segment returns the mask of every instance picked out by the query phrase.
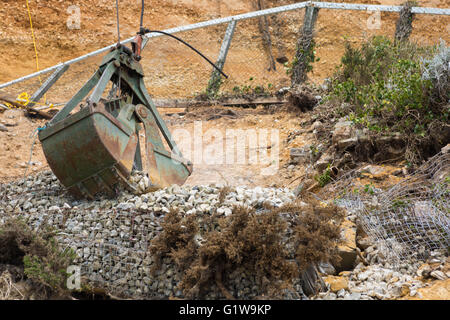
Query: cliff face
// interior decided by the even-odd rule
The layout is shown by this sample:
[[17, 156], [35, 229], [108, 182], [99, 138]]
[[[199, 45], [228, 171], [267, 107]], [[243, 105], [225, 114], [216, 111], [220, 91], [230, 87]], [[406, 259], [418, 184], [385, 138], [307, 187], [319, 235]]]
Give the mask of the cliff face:
[[[29, 2], [39, 57], [39, 68], [45, 68], [108, 45], [117, 41], [115, 1], [105, 0], [88, 1], [82, 0], [72, 3], [59, 0], [30, 0]], [[316, 27], [317, 55], [321, 60], [315, 64], [311, 78], [319, 83], [331, 75], [343, 52], [345, 37], [353, 43], [357, 43], [373, 34], [394, 35], [397, 13], [381, 13], [379, 28], [370, 28], [371, 14], [366, 12], [326, 10], [322, 10], [319, 15]], [[36, 71], [35, 55], [26, 5], [25, 1], [0, 0], [0, 82], [5, 82]], [[173, 0], [165, 1], [147, 0], [144, 23], [149, 28], [164, 29], [246, 12], [253, 11], [253, 0]], [[186, 56], [188, 51], [174, 41], [153, 42], [153, 52], [146, 51], [149, 61], [144, 63], [147, 73], [154, 72], [169, 75], [175, 74], [180, 65], [180, 56]], [[450, 43], [449, 33], [450, 17], [422, 15], [415, 17], [411, 39], [425, 43], [435, 43], [440, 37]], [[280, 17], [281, 28], [273, 21], [269, 21], [274, 47], [281, 41], [287, 49], [287, 55], [290, 60], [295, 44], [296, 35], [303, 18], [303, 10]], [[247, 43], [233, 53], [234, 61], [241, 61], [245, 69], [245, 63], [257, 63], [253, 60], [256, 51], [260, 51], [260, 35], [255, 20], [247, 23], [239, 22], [234, 44], [237, 45], [241, 32], [253, 45]], [[226, 25], [215, 28], [188, 33], [182, 33], [182, 37], [194, 43], [212, 59], [216, 59]], [[138, 29], [141, 0], [119, 1], [120, 7], [121, 37], [131, 37]], [[173, 89], [168, 93], [163, 93], [164, 86], [179, 86], [178, 96], [186, 96], [186, 83], [178, 84], [163, 81], [156, 92], [161, 91], [161, 96], [177, 94], [177, 90]], [[338, 2], [347, 2], [398, 5], [403, 0], [350, 0]], [[446, 8], [446, 0], [419, 1], [421, 6]], [[201, 72], [196, 78], [201, 79], [210, 73], [209, 66], [187, 61]], [[287, 0], [264, 0], [264, 7], [273, 7], [296, 2]], [[81, 68], [76, 72], [87, 76], [92, 73], [92, 68]], [[245, 78], [259, 76], [253, 70], [246, 70]], [[158, 71], [160, 59], [166, 59], [163, 70]], [[69, 28], [77, 25], [75, 20], [79, 12], [79, 28]], [[11, 88], [8, 92], [16, 94], [21, 88]], [[264, 51], [259, 58], [264, 64]], [[235, 75], [240, 70], [232, 70]], [[271, 78], [268, 82], [276, 84]], [[282, 32], [277, 33], [278, 27]], [[196, 87], [189, 91], [196, 91]]]

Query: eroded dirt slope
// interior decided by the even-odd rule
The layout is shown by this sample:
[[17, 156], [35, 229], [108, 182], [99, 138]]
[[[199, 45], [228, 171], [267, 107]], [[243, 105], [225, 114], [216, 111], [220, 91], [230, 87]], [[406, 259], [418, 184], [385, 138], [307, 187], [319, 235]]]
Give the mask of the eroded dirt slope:
[[[68, 7], [74, 3], [55, 0], [30, 0], [30, 6], [37, 43], [40, 67], [44, 68], [116, 42], [116, 30], [114, 1], [99, 0], [95, 1], [78, 1], [81, 15], [81, 29], [69, 30], [66, 24], [69, 16]], [[343, 36], [348, 36], [352, 42], [358, 42], [373, 33], [394, 34], [396, 14], [381, 14], [381, 29], [367, 30], [368, 13], [360, 12], [322, 10], [319, 15], [317, 30], [317, 55], [322, 59], [315, 65], [312, 79], [319, 82], [332, 74], [334, 66], [338, 63], [344, 47]], [[180, 45], [174, 42], [153, 43], [148, 54], [157, 54], [143, 62], [147, 72], [147, 84], [151, 93], [157, 95], [194, 93], [210, 71], [202, 62], [191, 63], [182, 59], [187, 57]], [[36, 64], [25, 1], [0, 0], [0, 83], [34, 72]], [[251, 1], [190, 0], [164, 1], [147, 0], [144, 24], [155, 29], [163, 29], [251, 11]], [[25, 174], [24, 162], [28, 162], [32, 143], [31, 134], [45, 121], [25, 119], [20, 112], [9, 112], [0, 116], [4, 124], [12, 124], [8, 132], [1, 132], [0, 175], [1, 179]], [[253, 128], [277, 128], [281, 130], [281, 142], [289, 131], [299, 127], [299, 122], [292, 116], [267, 114], [260, 116], [249, 115], [235, 119], [229, 117], [206, 122], [205, 128], [213, 127], [223, 131], [228, 127], [244, 129]], [[51, 102], [65, 102], [92, 73], [101, 57], [72, 67], [48, 95]], [[414, 22], [413, 40], [430, 43], [442, 38], [448, 40], [449, 17], [438, 16], [417, 16]], [[184, 33], [183, 37], [195, 41], [207, 55], [214, 57], [221, 40], [225, 26], [194, 33]], [[120, 1], [121, 38], [131, 37], [137, 29], [140, 1]], [[263, 178], [249, 167], [235, 168], [235, 172], [224, 170], [231, 182], [233, 174], [253, 182], [257, 180], [270, 184], [272, 180]], [[237, 41], [260, 41], [258, 30], [251, 25], [243, 25], [236, 35]], [[254, 48], [242, 46], [230, 53], [230, 69], [234, 61], [244, 60], [253, 54]], [[294, 44], [299, 25], [283, 25], [284, 42]], [[36, 163], [31, 170], [47, 166], [40, 147], [37, 143], [33, 150], [33, 159]], [[223, 180], [222, 176], [212, 169], [204, 167], [204, 175], [192, 182], [212, 182], [207, 179]], [[38, 79], [5, 89], [8, 93], [17, 94], [39, 84]], [[446, 7], [446, 0], [419, 1], [421, 6]], [[401, 4], [399, 0], [369, 1], [362, 2], [377, 4]], [[283, 5], [294, 1], [266, 1], [267, 6]], [[183, 124], [182, 119], [170, 128], [186, 127], [191, 131], [193, 124]], [[281, 145], [280, 151], [281, 159], [288, 158], [288, 150]], [[288, 20], [301, 23], [303, 13], [298, 11], [298, 20]], [[282, 78], [276, 85], [283, 84]], [[160, 61], [164, 61], [164, 65], [160, 67]], [[180, 74], [184, 75], [183, 79], [178, 78]], [[211, 141], [212, 147], [217, 142]], [[306, 143], [300, 140], [299, 145]], [[284, 80], [288, 82], [286, 74]]]
[[[52, 0], [30, 0], [30, 5], [39, 56], [39, 67], [45, 68], [114, 43], [117, 39], [116, 22], [114, 0], [79, 1], [75, 2]], [[352, 11], [321, 10], [316, 27], [317, 55], [321, 59], [315, 66], [311, 78], [319, 83], [331, 75], [343, 52], [345, 37], [356, 44], [372, 34], [383, 34], [394, 35], [397, 13], [381, 13], [379, 26], [373, 26], [372, 13]], [[211, 69], [205, 62], [174, 41], [170, 40], [155, 40], [150, 43], [143, 62], [148, 84], [156, 95], [166, 95], [189, 96], [205, 87]], [[0, 0], [0, 82], [5, 82], [36, 71], [36, 62], [25, 1]], [[164, 29], [231, 15], [252, 11], [252, 0], [237, 1], [203, 0], [199, 1], [185, 0], [157, 1], [147, 0], [144, 21], [145, 26], [156, 29]], [[251, 76], [266, 84], [271, 81], [275, 85], [289, 82], [282, 65], [278, 65], [276, 78], [264, 70], [266, 57], [260, 51], [261, 42], [256, 21], [240, 22], [230, 53], [229, 64], [225, 68], [233, 78], [232, 85], [241, 84]], [[415, 17], [411, 40], [429, 44], [434, 43], [441, 38], [449, 42], [450, 17], [421, 15]], [[180, 34], [214, 60], [217, 55], [226, 25]], [[273, 36], [279, 27], [282, 39], [274, 39], [274, 51], [276, 55], [275, 42], [280, 41], [285, 46], [288, 58], [292, 58], [296, 36], [303, 19], [303, 9], [280, 16], [280, 27], [272, 25]], [[139, 24], [140, 0], [120, 1], [121, 39], [130, 37], [136, 32]], [[64, 87], [81, 84], [92, 72], [100, 58], [73, 67], [73, 72], [61, 81], [65, 84], [57, 89], [52, 98], [57, 101], [64, 100], [69, 93]], [[77, 4], [80, 9], [80, 29], [68, 29], [67, 24], [71, 15], [67, 8]], [[403, 0], [349, 0], [345, 2], [398, 5]], [[421, 6], [446, 8], [449, 4], [444, 0], [419, 1]], [[274, 0], [265, 2], [268, 8], [295, 2]], [[23, 91], [23, 86], [13, 86], [6, 91], [17, 94]]]

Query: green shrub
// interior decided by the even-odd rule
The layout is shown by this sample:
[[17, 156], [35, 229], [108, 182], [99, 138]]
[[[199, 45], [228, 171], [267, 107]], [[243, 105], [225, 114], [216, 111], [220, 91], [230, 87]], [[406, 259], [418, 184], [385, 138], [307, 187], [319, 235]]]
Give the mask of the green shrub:
[[33, 230], [20, 218], [13, 217], [6, 220], [4, 224], [0, 225], [0, 264], [23, 266], [23, 272], [26, 277], [31, 280], [33, 285], [38, 292], [42, 293], [42, 298], [48, 298], [49, 294], [54, 294], [59, 297], [67, 295], [66, 280], [68, 276], [66, 271], [68, 266], [71, 265], [76, 256], [72, 249], [61, 250], [56, 239], [56, 231], [48, 227], [41, 228], [38, 232]]
[[47, 252], [45, 256], [35, 255], [25, 255], [23, 260], [24, 266], [24, 273], [28, 278], [40, 283], [45, 286], [47, 286], [54, 290], [64, 291], [65, 286], [68, 275], [66, 271], [71, 262], [75, 259], [75, 254], [72, 249], [61, 251], [53, 238], [45, 244]]
[[435, 55], [431, 58], [422, 60], [424, 70], [423, 74], [423, 78], [429, 80], [433, 83], [432, 98], [434, 103], [447, 103], [450, 99], [450, 47], [447, 47], [445, 41], [441, 41], [438, 47]]
[[315, 178], [315, 179], [319, 184], [320, 187], [324, 187], [326, 185], [332, 180], [331, 175], [331, 170], [329, 165], [322, 173], [321, 175], [317, 175]]
[[377, 36], [370, 39], [359, 48], [353, 48], [348, 42], [340, 64], [331, 84], [331, 90], [328, 99], [339, 103], [346, 102], [347, 108], [339, 111], [347, 115], [354, 123], [378, 133], [401, 133], [408, 142], [408, 149], [418, 151], [418, 147], [428, 135], [431, 126], [437, 122], [444, 124], [448, 122], [448, 110], [445, 106], [444, 96], [433, 95], [434, 83], [431, 78], [423, 76], [424, 72], [424, 57], [430, 57], [435, 52], [436, 48], [418, 46], [408, 42], [393, 42], [385, 37]]

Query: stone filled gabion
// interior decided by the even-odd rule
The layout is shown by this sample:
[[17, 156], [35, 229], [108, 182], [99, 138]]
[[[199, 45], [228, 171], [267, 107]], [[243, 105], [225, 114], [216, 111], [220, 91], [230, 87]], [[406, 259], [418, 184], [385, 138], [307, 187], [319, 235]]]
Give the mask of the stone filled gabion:
[[358, 191], [358, 187], [353, 182], [359, 171], [351, 172], [333, 184], [328, 186], [332, 190], [346, 190], [337, 202], [349, 212], [356, 215], [359, 227], [371, 238], [373, 242], [379, 245], [380, 249], [393, 265], [408, 262], [422, 261], [430, 256], [434, 250], [443, 250], [448, 252], [450, 241], [449, 187], [450, 159], [450, 153], [441, 151], [405, 179], [386, 190], [374, 188], [369, 192], [363, 191]]
[[[0, 185], [0, 226], [12, 214], [22, 216], [34, 230], [38, 230], [47, 224], [59, 230], [57, 238], [62, 248], [72, 248], [76, 253], [74, 264], [81, 267], [82, 283], [104, 288], [116, 294], [136, 298], [163, 297], [183, 297], [183, 293], [176, 286], [182, 278], [169, 258], [164, 258], [161, 268], [153, 275], [149, 272], [154, 260], [149, 251], [150, 241], [162, 231], [161, 223], [170, 209], [176, 209], [182, 215], [208, 215], [214, 213], [226, 216], [231, 215], [233, 206], [246, 206], [255, 207], [267, 204], [279, 206], [292, 201], [296, 197], [288, 188], [262, 188], [232, 187], [221, 203], [219, 197], [222, 186], [175, 186], [152, 192], [136, 195], [124, 190], [116, 199], [100, 198], [94, 201], [76, 200], [67, 194], [51, 171], [45, 171], [11, 183]], [[235, 297], [244, 299], [256, 296], [260, 292], [253, 276], [243, 271], [230, 274], [230, 290]], [[137, 174], [131, 178], [131, 182], [139, 186], [141, 193], [145, 188], [145, 176]], [[298, 298], [302, 292], [300, 284], [293, 284], [297, 291], [291, 298]], [[212, 291], [206, 298], [223, 298]]]

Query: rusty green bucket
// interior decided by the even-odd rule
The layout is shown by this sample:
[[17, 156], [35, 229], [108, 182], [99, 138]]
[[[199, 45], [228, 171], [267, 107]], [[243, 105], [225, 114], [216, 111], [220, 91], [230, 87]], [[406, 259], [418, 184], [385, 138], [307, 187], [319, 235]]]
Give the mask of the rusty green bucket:
[[[121, 183], [134, 192], [136, 187], [127, 181], [134, 167], [141, 170], [143, 161], [140, 150], [139, 133], [143, 125], [145, 132], [146, 159], [151, 189], [156, 189], [175, 184], [183, 184], [192, 171], [192, 164], [183, 158], [171, 136], [169, 131], [154, 105], [144, 85], [142, 67], [124, 47], [118, 47], [111, 51], [104, 59], [96, 73], [49, 123], [39, 131], [39, 137], [47, 162], [55, 175], [68, 191], [78, 198], [84, 197], [92, 199], [101, 192], [115, 196]], [[108, 81], [112, 81], [114, 89], [121, 88], [116, 99], [101, 99]], [[92, 93], [78, 112], [69, 114], [92, 89]], [[170, 151], [166, 149], [161, 136], [165, 139]]]

